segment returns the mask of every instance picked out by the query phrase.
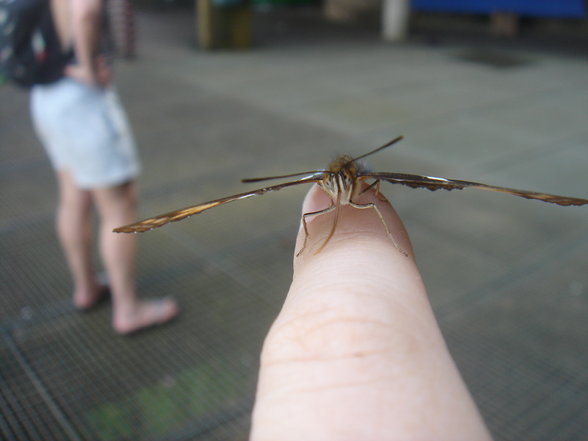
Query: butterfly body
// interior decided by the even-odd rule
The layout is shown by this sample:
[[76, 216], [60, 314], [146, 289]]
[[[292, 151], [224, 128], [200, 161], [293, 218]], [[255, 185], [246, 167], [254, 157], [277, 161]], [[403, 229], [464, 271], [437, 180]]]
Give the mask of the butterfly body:
[[348, 155], [343, 155], [331, 162], [318, 184], [330, 198], [334, 203], [342, 205], [348, 205], [358, 194], [360, 186], [360, 180], [358, 174], [362, 168]]

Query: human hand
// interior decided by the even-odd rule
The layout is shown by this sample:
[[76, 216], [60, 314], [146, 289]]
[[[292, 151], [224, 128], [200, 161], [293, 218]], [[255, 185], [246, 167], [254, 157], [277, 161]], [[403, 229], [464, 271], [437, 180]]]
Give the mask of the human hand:
[[[388, 440], [489, 440], [490, 436], [452, 360], [433, 314], [414, 258], [408, 235], [392, 206], [370, 191], [361, 196], [360, 203], [373, 202], [378, 206], [394, 240], [409, 256], [402, 254], [388, 236], [375, 210], [340, 207], [339, 223], [333, 237], [320, 253], [314, 254], [330, 232], [333, 213], [308, 219], [309, 236], [306, 249], [294, 261], [294, 276], [287, 298], [264, 343], [251, 434], [252, 441], [321, 440], [379, 441]], [[306, 197], [302, 212], [318, 211], [331, 203], [325, 193], [315, 185]], [[305, 231], [301, 228], [298, 235], [297, 250], [302, 246]]]
[[83, 83], [91, 87], [101, 87], [103, 88], [109, 85], [111, 81], [111, 73], [105, 58], [100, 56], [95, 58], [94, 66], [87, 66], [80, 64], [69, 65], [65, 68], [64, 73], [65, 75]]

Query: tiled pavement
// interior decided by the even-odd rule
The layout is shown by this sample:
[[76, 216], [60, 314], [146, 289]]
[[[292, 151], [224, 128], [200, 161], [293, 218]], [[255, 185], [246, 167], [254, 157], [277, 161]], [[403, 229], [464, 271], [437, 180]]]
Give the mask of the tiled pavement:
[[[579, 57], [487, 45], [410, 43], [395, 45], [381, 43], [374, 31], [323, 25], [313, 12], [257, 14], [256, 45], [251, 51], [205, 53], [193, 47], [193, 18], [188, 11], [161, 10], [139, 13], [139, 58], [133, 63], [118, 63], [117, 82], [140, 144], [144, 170], [140, 183], [141, 215], [148, 215], [241, 191], [240, 177], [276, 174], [322, 167], [337, 153], [359, 154], [403, 133], [407, 141], [369, 161], [375, 168], [465, 179], [576, 196], [588, 196], [588, 61]], [[201, 216], [142, 235], [138, 259], [140, 290], [144, 296], [174, 295], [182, 305], [182, 316], [173, 324], [126, 339], [110, 331], [110, 305], [80, 316], [70, 305], [70, 283], [52, 227], [56, 193], [54, 176], [31, 131], [25, 94], [6, 86], [0, 89], [0, 386], [0, 438], [10, 440], [246, 440], [256, 378], [257, 360], [264, 335], [288, 290], [293, 245], [304, 188], [292, 189], [220, 207]], [[473, 191], [438, 193], [385, 186], [383, 192], [392, 200], [409, 229], [433, 306], [454, 357], [496, 440], [581, 440], [587, 438], [588, 422], [588, 212], [586, 208], [563, 208], [507, 196]], [[518, 61], [502, 67], [474, 60], [492, 60], [498, 56]]]

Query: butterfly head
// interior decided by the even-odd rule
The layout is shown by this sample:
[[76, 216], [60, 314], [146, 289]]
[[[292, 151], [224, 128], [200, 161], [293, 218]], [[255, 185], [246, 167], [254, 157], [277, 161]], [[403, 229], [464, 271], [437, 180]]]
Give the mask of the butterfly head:
[[350, 155], [342, 155], [330, 163], [329, 167], [324, 173], [322, 180], [319, 185], [329, 196], [335, 203], [339, 203], [343, 205], [347, 205], [351, 199], [356, 185], [358, 174], [361, 168], [353, 159]]

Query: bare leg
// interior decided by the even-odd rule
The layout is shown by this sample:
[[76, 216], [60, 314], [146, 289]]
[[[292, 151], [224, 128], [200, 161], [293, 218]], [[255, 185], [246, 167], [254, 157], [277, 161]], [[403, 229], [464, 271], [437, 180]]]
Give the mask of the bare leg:
[[136, 209], [136, 192], [134, 183], [128, 183], [120, 186], [94, 190], [95, 199], [101, 216], [100, 235], [100, 248], [105, 267], [109, 275], [114, 306], [113, 325], [116, 331], [123, 334], [129, 333], [145, 327], [166, 322], [177, 314], [177, 305], [170, 299], [165, 299], [154, 301], [141, 301], [137, 299], [135, 284], [135, 267], [136, 235], [118, 234], [112, 232], [113, 228], [130, 223], [134, 220]]
[[135, 294], [134, 277], [134, 266], [136, 239], [134, 235], [115, 235], [110, 232], [115, 226], [126, 223], [134, 219], [135, 213], [135, 191], [131, 183], [123, 186], [94, 190], [95, 196], [101, 219], [99, 232], [100, 236], [100, 249], [106, 270], [108, 272], [112, 291], [114, 298], [115, 308], [127, 308], [133, 305]]
[[74, 285], [73, 302], [77, 309], [85, 309], [91, 307], [96, 300], [101, 287], [97, 283], [95, 274], [92, 249], [92, 231], [91, 226], [92, 220], [91, 215], [92, 201], [91, 194], [87, 191], [78, 188], [69, 172], [61, 171], [57, 173], [59, 185], [60, 197], [57, 212], [56, 225], [57, 233], [66, 258], [67, 263], [71, 273]]

